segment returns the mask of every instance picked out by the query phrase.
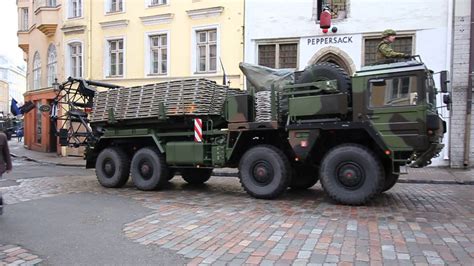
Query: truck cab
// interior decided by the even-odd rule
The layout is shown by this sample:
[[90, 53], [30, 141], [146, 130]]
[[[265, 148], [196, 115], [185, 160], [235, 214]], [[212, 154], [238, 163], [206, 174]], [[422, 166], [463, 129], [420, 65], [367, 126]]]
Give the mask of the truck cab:
[[[440, 117], [437, 110], [436, 96], [438, 92], [435, 85], [432, 72], [421, 62], [417, 60], [408, 61], [377, 65], [364, 67], [353, 76], [352, 83], [353, 100], [363, 104], [353, 104], [353, 121], [368, 122], [374, 129], [395, 162], [403, 164], [411, 161], [413, 166], [419, 167], [429, 165], [431, 158], [440, 152], [444, 145], [441, 143], [443, 135], [446, 131], [446, 124]], [[445, 84], [446, 80], [442, 80], [440, 84]]]

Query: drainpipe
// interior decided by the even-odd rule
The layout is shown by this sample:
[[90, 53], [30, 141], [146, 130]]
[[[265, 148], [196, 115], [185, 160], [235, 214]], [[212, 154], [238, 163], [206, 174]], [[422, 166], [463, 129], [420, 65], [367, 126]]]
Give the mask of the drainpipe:
[[468, 84], [466, 96], [466, 110], [465, 133], [465, 139], [464, 162], [464, 166], [465, 168], [469, 167], [470, 159], [469, 160], [470, 154], [470, 142], [471, 134], [472, 100], [472, 90], [473, 82], [474, 74], [473, 76], [474, 54], [474, 39], [473, 41], [474, 33], [474, 3], [471, 2], [470, 27], [470, 52], [469, 61], [468, 80]]
[[92, 73], [92, 55], [91, 57], [92, 49], [91, 45], [92, 33], [92, 14], [93, 10], [92, 5], [92, 0], [89, 0], [89, 24], [87, 28], [88, 28], [88, 37], [87, 44], [88, 48], [87, 63], [88, 68], [87, 73], [87, 79], [92, 79], [91, 75]]

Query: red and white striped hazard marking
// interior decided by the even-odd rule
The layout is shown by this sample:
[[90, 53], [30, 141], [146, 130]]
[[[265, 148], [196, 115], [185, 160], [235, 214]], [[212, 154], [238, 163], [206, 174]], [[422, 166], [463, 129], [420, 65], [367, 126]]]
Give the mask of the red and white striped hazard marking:
[[202, 142], [202, 119], [197, 118], [195, 119], [194, 120], [194, 138], [195, 142]]

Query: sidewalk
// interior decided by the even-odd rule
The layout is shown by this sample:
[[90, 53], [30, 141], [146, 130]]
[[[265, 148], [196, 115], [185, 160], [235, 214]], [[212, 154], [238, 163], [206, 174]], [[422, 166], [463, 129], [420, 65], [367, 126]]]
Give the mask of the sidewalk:
[[[426, 167], [424, 168], [408, 168], [408, 174], [401, 175], [399, 181], [401, 183], [418, 183], [441, 184], [467, 184], [474, 185], [474, 167], [468, 170], [460, 169], [452, 169], [445, 167]], [[22, 142], [18, 143], [16, 139], [14, 137], [9, 143], [10, 152], [13, 157], [20, 157], [35, 162], [62, 166], [77, 167], [85, 167], [85, 160], [81, 157], [63, 157], [59, 156], [55, 153], [46, 153], [29, 150], [25, 148]], [[219, 176], [237, 176], [237, 169], [230, 168], [214, 169], [214, 175]]]

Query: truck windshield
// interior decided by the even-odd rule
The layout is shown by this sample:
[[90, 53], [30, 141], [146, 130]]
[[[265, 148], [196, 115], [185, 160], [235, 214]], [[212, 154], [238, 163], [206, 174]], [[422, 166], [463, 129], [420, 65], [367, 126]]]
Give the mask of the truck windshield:
[[435, 85], [432, 74], [430, 73], [428, 73], [426, 80], [426, 99], [429, 109], [436, 111], [436, 90]]

